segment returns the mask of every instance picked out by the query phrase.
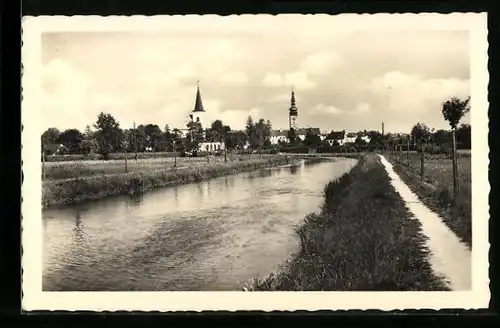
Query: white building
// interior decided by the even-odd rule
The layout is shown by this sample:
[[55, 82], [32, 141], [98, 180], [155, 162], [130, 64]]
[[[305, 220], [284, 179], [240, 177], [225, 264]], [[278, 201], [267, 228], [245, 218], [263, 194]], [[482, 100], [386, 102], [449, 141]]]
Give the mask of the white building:
[[270, 139], [270, 143], [273, 145], [276, 145], [280, 143], [284, 143], [288, 142], [288, 130], [283, 130], [279, 129], [281, 130], [275, 130], [271, 131]]
[[[202, 103], [202, 99], [199, 86], [198, 84], [196, 98], [194, 108], [190, 115], [191, 121], [195, 122], [199, 122], [202, 126], [203, 130], [209, 127], [204, 119], [205, 110]], [[224, 140], [220, 142], [204, 142], [200, 143], [198, 151], [211, 151], [224, 150], [225, 146]]]

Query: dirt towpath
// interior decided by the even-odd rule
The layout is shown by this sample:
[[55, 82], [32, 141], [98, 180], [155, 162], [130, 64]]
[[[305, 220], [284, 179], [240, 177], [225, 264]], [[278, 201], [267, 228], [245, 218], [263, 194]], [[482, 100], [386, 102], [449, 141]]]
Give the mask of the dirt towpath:
[[432, 211], [420, 202], [417, 195], [413, 193], [409, 187], [403, 182], [394, 170], [391, 163], [386, 160], [384, 156], [378, 155], [390, 178], [392, 185], [405, 202], [409, 210], [421, 223], [423, 234], [428, 237], [426, 245], [430, 253], [428, 260], [432, 267], [436, 275], [441, 276], [451, 290], [458, 291], [471, 290], [471, 269], [472, 265], [471, 260], [471, 252], [467, 247], [445, 224], [438, 214]]

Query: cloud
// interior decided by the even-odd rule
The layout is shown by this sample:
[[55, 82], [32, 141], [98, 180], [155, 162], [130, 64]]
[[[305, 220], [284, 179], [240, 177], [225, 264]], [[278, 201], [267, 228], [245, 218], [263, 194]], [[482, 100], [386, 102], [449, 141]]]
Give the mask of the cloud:
[[344, 113], [344, 111], [339, 108], [332, 105], [327, 105], [323, 103], [319, 103], [321, 104], [317, 104], [314, 108], [313, 114], [316, 115], [326, 114], [329, 115], [338, 115]]
[[230, 86], [245, 86], [249, 83], [249, 79], [247, 74], [242, 72], [228, 72], [221, 75], [219, 82]]
[[279, 87], [283, 85], [283, 80], [281, 76], [282, 75], [271, 73], [267, 73], [263, 79], [262, 82], [263, 85], [267, 87]]
[[85, 108], [86, 97], [89, 85], [89, 79], [86, 74], [78, 70], [69, 62], [63, 60], [55, 59], [42, 68], [42, 89], [43, 97], [42, 102], [43, 118], [49, 120], [54, 126], [63, 125], [67, 125], [70, 120], [77, 122], [86, 119], [86, 106]]
[[369, 103], [363, 102], [362, 103], [358, 103], [358, 104], [355, 109], [356, 112], [359, 113], [366, 113], [370, 112], [371, 108], [371, 105]]
[[[295, 88], [299, 113], [298, 124], [348, 130], [379, 128], [382, 120], [389, 132], [393, 127], [406, 129], [419, 120], [435, 128], [447, 128], [441, 113], [441, 103], [451, 96], [466, 97], [470, 92], [470, 45], [468, 33], [455, 31], [356, 31], [335, 29], [335, 17], [327, 15], [323, 18], [300, 15], [294, 18], [281, 16], [262, 18], [263, 26], [256, 24], [256, 20], [237, 16], [230, 18], [172, 17], [170, 28], [158, 33], [101, 32], [97, 33], [47, 33], [42, 36], [43, 92], [44, 128], [55, 126], [61, 129], [74, 127], [81, 128], [94, 122], [99, 111], [107, 111], [117, 119], [122, 127], [131, 127], [133, 122], [186, 127], [184, 122], [194, 105], [198, 79], [209, 119], [219, 116], [234, 128], [243, 126], [248, 115], [270, 119], [276, 128], [287, 127], [291, 85]], [[266, 52], [254, 52], [264, 48]]]
[[289, 102], [291, 98], [291, 94], [289, 93], [280, 93], [282, 94], [273, 95], [265, 99], [268, 102]]
[[470, 80], [454, 78], [426, 79], [417, 74], [407, 74], [397, 71], [391, 71], [373, 79], [370, 85], [369, 90], [375, 94], [381, 95], [387, 99], [387, 106], [390, 111], [401, 111], [405, 113], [420, 111], [426, 111], [441, 106], [442, 102], [453, 96], [464, 98], [470, 94]]
[[302, 70], [310, 74], [322, 75], [326, 75], [331, 74], [331, 71], [335, 69], [344, 65], [344, 59], [337, 53], [333, 52], [323, 51], [308, 56], [301, 62], [300, 66]]
[[286, 73], [283, 77], [281, 75], [273, 73], [269, 73], [263, 78], [262, 84], [267, 87], [280, 87], [284, 86], [293, 87], [299, 90], [308, 90], [316, 87], [316, 83], [310, 80], [308, 74], [302, 71], [294, 71]]
[[311, 89], [316, 87], [316, 83], [315, 82], [310, 80], [307, 74], [307, 73], [300, 71], [293, 71], [295, 72], [286, 73], [283, 80], [284, 80], [284, 85], [292, 86], [297, 89], [300, 90], [306, 90]]

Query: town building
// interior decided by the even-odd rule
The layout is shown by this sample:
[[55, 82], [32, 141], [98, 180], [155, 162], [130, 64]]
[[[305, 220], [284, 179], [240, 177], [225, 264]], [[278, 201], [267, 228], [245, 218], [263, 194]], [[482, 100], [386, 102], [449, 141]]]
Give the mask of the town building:
[[332, 131], [325, 137], [325, 141], [331, 146], [333, 146], [335, 144], [342, 145], [346, 135], [345, 130], [341, 130], [343, 131]]
[[288, 134], [290, 129], [294, 129], [296, 135], [299, 139], [303, 141], [308, 133], [312, 133], [319, 136], [323, 140], [325, 136], [322, 137], [321, 132], [319, 128], [298, 128], [297, 125], [298, 109], [296, 103], [295, 95], [293, 89], [292, 91], [291, 98], [290, 102], [291, 102], [288, 113], [289, 123], [289, 130], [284, 129], [272, 130], [270, 137], [270, 142], [272, 145], [276, 145], [280, 143], [288, 143]]
[[284, 130], [278, 129], [280, 130], [272, 130], [270, 136], [270, 142], [272, 145], [276, 145], [280, 143], [284, 143], [288, 142], [288, 130]]
[[[194, 122], [200, 123], [204, 131], [209, 127], [209, 123], [205, 121], [205, 117], [206, 112], [203, 104], [199, 84], [198, 82], [195, 103], [193, 111], [189, 115], [191, 121]], [[216, 142], [212, 142], [204, 141], [199, 144], [198, 151], [204, 151], [211, 152], [223, 150], [225, 149], [225, 145], [224, 141]], [[207, 136], [205, 134], [203, 139], [207, 140]]]

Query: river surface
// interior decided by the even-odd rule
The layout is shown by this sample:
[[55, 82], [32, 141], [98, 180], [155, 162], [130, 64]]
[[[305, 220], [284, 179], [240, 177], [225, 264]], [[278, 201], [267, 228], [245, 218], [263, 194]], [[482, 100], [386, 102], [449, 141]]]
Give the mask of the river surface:
[[323, 198], [323, 190], [328, 181], [349, 171], [357, 162], [353, 159], [340, 159], [334, 161], [272, 168], [217, 178], [201, 182], [156, 190], [135, 197], [121, 196], [69, 206], [48, 209], [43, 212], [43, 291], [79, 291], [240, 290], [251, 277], [263, 277], [273, 271], [298, 249], [299, 243], [294, 231], [308, 213], [319, 211]]

